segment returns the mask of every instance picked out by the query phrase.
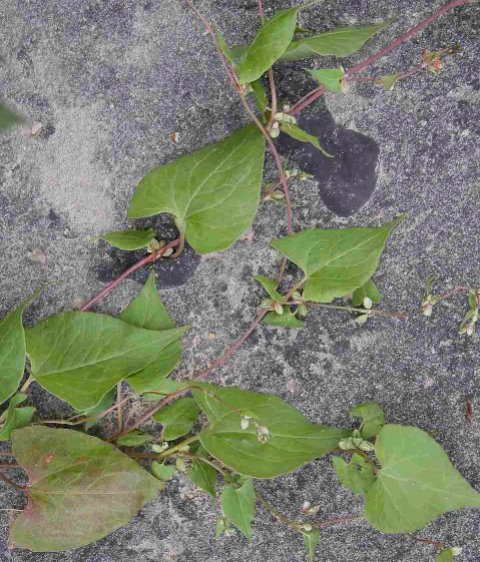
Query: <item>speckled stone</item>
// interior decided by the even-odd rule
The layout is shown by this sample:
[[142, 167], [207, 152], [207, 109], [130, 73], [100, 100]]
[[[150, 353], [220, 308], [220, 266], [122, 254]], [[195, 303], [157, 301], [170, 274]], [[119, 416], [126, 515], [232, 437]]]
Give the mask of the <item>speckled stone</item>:
[[[247, 121], [226, 80], [208, 37], [180, 0], [11, 0], [0, 3], [0, 92], [10, 105], [26, 117], [27, 124], [0, 136], [0, 313], [6, 312], [45, 281], [50, 284], [25, 315], [28, 324], [96, 294], [129, 260], [94, 239], [107, 230], [125, 228], [127, 204], [139, 179], [151, 168], [221, 138]], [[332, 227], [377, 225], [405, 212], [408, 216], [391, 237], [376, 278], [388, 310], [412, 311], [418, 307], [428, 274], [435, 274], [437, 291], [480, 280], [479, 251], [480, 190], [479, 179], [479, 5], [469, 4], [450, 13], [377, 65], [378, 74], [408, 69], [417, 63], [422, 49], [462, 44], [463, 53], [447, 61], [443, 75], [416, 75], [388, 93], [370, 84], [356, 85], [347, 95], [329, 95], [309, 114], [334, 120], [331, 129], [352, 137], [363, 135], [379, 151], [364, 174], [352, 163], [349, 193], [362, 183], [365, 197], [348, 210], [334, 186], [345, 184], [333, 164], [318, 161], [318, 181], [292, 182], [296, 230], [309, 226]], [[348, 409], [362, 400], [380, 401], [390, 421], [417, 425], [433, 433], [471, 484], [480, 490], [480, 426], [478, 336], [468, 341], [456, 335], [465, 307], [463, 297], [439, 306], [430, 320], [417, 317], [408, 320], [376, 319], [361, 329], [345, 314], [313, 309], [302, 332], [260, 328], [228, 365], [215, 374], [215, 381], [280, 394], [318, 423], [349, 424]], [[180, 476], [175, 478], [171, 486], [124, 528], [95, 544], [69, 553], [43, 554], [7, 550], [8, 511], [0, 511], [0, 561], [9, 562], [298, 562], [305, 560], [302, 540], [259, 509], [251, 544], [239, 534], [214, 540], [214, 523], [219, 507]], [[283, 205], [262, 204], [251, 232], [226, 252], [201, 258], [186, 255], [183, 271], [164, 271], [162, 295], [176, 322], [194, 326], [186, 336], [182, 371], [204, 366], [238, 336], [254, 314], [262, 292], [250, 278], [255, 273], [273, 274], [280, 257], [267, 244], [285, 232]], [[369, 44], [366, 53], [382, 46], [439, 6], [440, 0], [339, 0], [320, 4], [301, 15], [302, 26], [321, 31], [345, 24], [371, 23], [395, 17], [395, 21]], [[361, 513], [361, 501], [338, 486], [328, 457], [274, 481], [257, 485], [277, 508], [294, 517], [306, 499], [320, 506], [319, 519]], [[326, 562], [433, 562], [434, 549], [401, 536], [383, 536], [361, 522], [325, 528], [317, 559]], [[467, 510], [440, 517], [422, 535], [465, 548], [458, 562], [480, 562], [480, 511]], [[255, 0], [197, 0], [196, 5], [222, 29], [231, 44], [250, 39], [257, 21]], [[278, 66], [279, 89], [283, 98], [293, 101], [314, 85], [301, 69], [305, 62]], [[113, 314], [121, 310], [139, 289], [141, 277], [127, 281], [97, 309]], [[59, 416], [69, 412], [63, 404], [33, 384], [30, 396], [42, 416]], [[0, 485], [1, 509], [21, 507], [24, 499]], [[471, 426], [465, 423], [465, 397], [472, 401], [475, 414]], [[290, 2], [265, 0], [267, 13]], [[159, 220], [161, 235], [171, 237], [171, 224]], [[332, 66], [338, 62], [330, 58], [315, 60], [315, 65]], [[39, 134], [31, 136], [33, 122], [43, 123]], [[172, 132], [179, 132], [179, 144], [171, 141]], [[269, 163], [269, 179], [274, 179], [274, 167]], [[362, 59], [356, 54], [345, 67]]]

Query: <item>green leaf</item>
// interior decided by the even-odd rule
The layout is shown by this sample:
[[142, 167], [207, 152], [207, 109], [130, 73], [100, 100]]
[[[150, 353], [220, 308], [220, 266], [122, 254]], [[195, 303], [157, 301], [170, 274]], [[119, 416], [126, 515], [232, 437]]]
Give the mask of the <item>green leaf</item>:
[[360, 429], [361, 434], [364, 439], [369, 439], [377, 435], [385, 423], [385, 417], [384, 412], [378, 403], [372, 402], [366, 402], [358, 405], [348, 411], [353, 416], [362, 418], [362, 423]]
[[238, 66], [238, 76], [240, 83], [244, 84], [253, 82], [262, 76], [283, 54], [287, 49], [293, 37], [295, 30], [297, 21], [298, 7], [280, 11], [262, 25], [255, 38], [249, 47], [245, 56]]
[[[258, 478], [271, 478], [291, 471], [335, 448], [342, 437], [349, 435], [349, 431], [311, 423], [297, 410], [276, 396], [243, 390], [236, 387], [224, 388], [195, 381], [193, 394], [198, 404], [208, 417], [210, 425], [199, 434], [200, 441], [209, 454], [219, 460], [228, 467], [241, 474]], [[249, 427], [242, 430], [241, 421], [243, 416], [250, 416]], [[260, 427], [266, 428], [268, 432], [266, 440], [259, 439], [259, 431]]]
[[62, 551], [82, 546], [100, 539], [116, 529], [126, 525], [145, 503], [156, 497], [161, 485], [134, 461], [110, 445], [94, 437], [75, 431], [34, 426], [14, 431], [12, 435], [13, 455], [27, 473], [30, 481], [26, 489], [28, 504], [22, 514], [14, 521], [11, 532], [11, 542], [13, 546], [39, 552]]
[[319, 55], [344, 57], [349, 56], [357, 51], [374, 35], [386, 26], [389, 22], [363, 27], [354, 27], [348, 26], [324, 33], [300, 39], [292, 42], [287, 50], [282, 56], [282, 60], [299, 60]]
[[132, 218], [146, 217], [162, 213], [169, 213], [173, 215], [177, 226], [192, 247], [201, 254], [225, 250], [251, 225], [258, 206], [263, 172], [265, 141], [263, 136], [255, 125], [248, 125], [220, 142], [203, 148], [176, 161], [151, 170], [140, 182], [129, 207], [128, 216]]
[[381, 84], [384, 88], [385, 90], [389, 91], [393, 90], [395, 83], [399, 80], [400, 76], [398, 73], [394, 73], [396, 74], [389, 75], [385, 75], [380, 77], [379, 80]]
[[247, 479], [240, 487], [236, 488], [232, 485], [226, 486], [222, 492], [221, 501], [222, 511], [225, 517], [239, 529], [249, 541], [252, 537], [251, 524], [253, 520], [255, 507], [255, 493], [253, 484], [251, 479]]
[[321, 539], [321, 535], [320, 530], [316, 529], [312, 529], [311, 531], [301, 531], [304, 541], [305, 546], [307, 551], [307, 558], [308, 562], [314, 562], [316, 549]]
[[290, 309], [291, 308], [285, 306], [283, 315], [279, 315], [275, 312], [270, 312], [264, 317], [263, 322], [264, 324], [272, 326], [279, 327], [291, 328], [300, 329], [304, 327], [304, 321], [298, 318]]
[[258, 78], [260, 79], [254, 81], [251, 85], [258, 110], [260, 114], [264, 113], [268, 106], [267, 92], [262, 78]]
[[312, 77], [316, 80], [329, 91], [336, 92], [342, 92], [341, 81], [344, 76], [344, 70], [340, 68], [338, 69], [318, 69], [308, 70]]
[[69, 403], [77, 410], [84, 410], [95, 406], [110, 389], [123, 379], [142, 370], [156, 361], [164, 349], [179, 338], [186, 328], [157, 331], [137, 328], [120, 320], [105, 315], [88, 312], [65, 312], [47, 319], [26, 331], [27, 350], [32, 368], [32, 375], [45, 389]]
[[344, 297], [363, 285], [371, 278], [377, 268], [386, 240], [391, 231], [398, 223], [399, 219], [377, 228], [323, 229], [308, 229], [275, 241], [271, 245], [299, 267], [305, 272], [304, 298], [308, 301], [323, 302], [330, 302], [335, 298]]
[[252, 277], [256, 281], [261, 284], [261, 285], [270, 297], [272, 299], [282, 304], [285, 300], [283, 296], [278, 293], [277, 288], [278, 284], [274, 281], [265, 276], [261, 275], [256, 275]]
[[375, 446], [375, 454], [382, 467], [375, 482], [367, 494], [364, 513], [366, 518], [374, 528], [385, 533], [410, 533], [425, 526], [443, 513], [466, 507], [480, 507], [480, 496], [452, 465], [442, 447], [427, 433], [415, 427], [388, 424], [383, 427], [377, 438]]
[[154, 460], [151, 465], [152, 474], [159, 480], [163, 482], [167, 482], [172, 479], [176, 471], [176, 467], [173, 465], [167, 465], [159, 463]]
[[4, 104], [0, 102], [0, 129], [7, 129], [13, 126], [22, 122], [23, 120], [22, 118], [13, 112]]
[[0, 323], [0, 405], [13, 395], [19, 386], [25, 370], [26, 351], [25, 334], [22, 321], [23, 311], [38, 294], [38, 291], [7, 316]]
[[[119, 319], [138, 328], [161, 331], [174, 329], [175, 325], [161, 300], [156, 287], [156, 276], [152, 270], [143, 289], [121, 314]], [[168, 345], [151, 364], [139, 372], [129, 377], [127, 381], [137, 394], [144, 394], [150, 392], [160, 392], [165, 383], [165, 377], [178, 366], [182, 351], [181, 341], [177, 339]], [[155, 400], [160, 399], [157, 394]], [[176, 384], [172, 382], [170, 386]]]
[[187, 474], [191, 481], [199, 488], [205, 491], [215, 498], [216, 496], [216, 492], [215, 487], [217, 479], [217, 472], [212, 466], [198, 459], [194, 459], [192, 465]]
[[156, 237], [155, 229], [151, 228], [147, 230], [134, 230], [130, 229], [114, 232], [110, 232], [98, 238], [107, 242], [114, 247], [124, 250], [131, 251], [147, 247]]
[[375, 480], [375, 476], [372, 466], [362, 457], [355, 452], [351, 458], [350, 463], [348, 463], [341, 457], [337, 456], [332, 459], [334, 469], [341, 484], [355, 494], [360, 495], [364, 497], [372, 485]]
[[374, 303], [378, 303], [381, 298], [380, 292], [374, 282], [370, 279], [367, 283], [353, 292], [352, 299], [352, 304], [356, 307], [363, 306], [364, 299], [368, 297]]
[[286, 122], [281, 123], [281, 131], [293, 138], [302, 142], [311, 144], [321, 152], [324, 156], [330, 158], [335, 157], [329, 153], [321, 146], [318, 138], [301, 129], [297, 124]]
[[28, 407], [18, 408], [16, 407], [27, 399], [27, 394], [22, 393], [18, 393], [11, 398], [7, 409], [0, 418], [0, 420], [3, 424], [0, 430], [0, 441], [4, 441], [10, 439], [11, 433], [13, 430], [25, 427], [29, 424], [36, 410], [34, 407]]
[[176, 439], [189, 433], [198, 417], [200, 410], [195, 400], [190, 397], [184, 397], [169, 405], [162, 409], [154, 415], [154, 419], [163, 425], [162, 438], [167, 441], [171, 441]]
[[135, 447], [140, 446], [144, 444], [153, 440], [153, 436], [138, 430], [134, 430], [127, 434], [118, 438], [116, 442], [118, 446], [127, 447]]

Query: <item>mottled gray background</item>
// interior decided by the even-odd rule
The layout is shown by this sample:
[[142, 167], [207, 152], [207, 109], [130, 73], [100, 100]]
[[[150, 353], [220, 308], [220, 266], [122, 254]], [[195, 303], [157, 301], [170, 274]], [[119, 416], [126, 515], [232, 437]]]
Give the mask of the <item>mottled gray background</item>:
[[[238, 101], [229, 88], [208, 37], [180, 0], [4, 0], [0, 6], [0, 90], [2, 97], [27, 118], [27, 124], [0, 136], [0, 313], [4, 313], [45, 281], [51, 283], [25, 316], [28, 323], [74, 305], [95, 293], [133, 259], [91, 239], [106, 231], [126, 227], [126, 206], [139, 179], [152, 167], [225, 136], [246, 121]], [[296, 230], [306, 226], [376, 225], [406, 211], [407, 219], [393, 234], [376, 278], [388, 310], [413, 310], [419, 305], [428, 273], [436, 276], [438, 290], [479, 281], [479, 108], [478, 47], [479, 5], [471, 4], [455, 10], [378, 65], [378, 73], [407, 69], [417, 63], [421, 50], [461, 44], [463, 53], [447, 63], [443, 75], [416, 75], [389, 93], [371, 85], [358, 85], [347, 95], [329, 95], [307, 117], [338, 156], [334, 164], [317, 161], [318, 180], [292, 184]], [[376, 318], [360, 330], [346, 314], [313, 310], [302, 332], [261, 328], [223, 370], [215, 374], [217, 381], [280, 394], [313, 420], [331, 424], [349, 424], [348, 408], [363, 400], [379, 400], [392, 422], [416, 424], [435, 435], [470, 482], [480, 490], [479, 460], [478, 335], [468, 341], [456, 334], [465, 306], [463, 297], [440, 306], [431, 320], [418, 317], [405, 321]], [[0, 559], [4, 562], [244, 562], [303, 562], [303, 541], [259, 510], [250, 545], [240, 534], [214, 540], [214, 522], [219, 507], [178, 477], [167, 490], [129, 525], [94, 545], [70, 553], [34, 554], [6, 549], [8, 512], [1, 511]], [[279, 257], [267, 244], [283, 232], [284, 207], [272, 203], [262, 205], [250, 233], [228, 251], [198, 259], [190, 253], [173, 266], [159, 268], [163, 296], [177, 323], [194, 325], [185, 338], [184, 368], [202, 367], [238, 336], [254, 314], [261, 293], [250, 277], [256, 273], [273, 274]], [[339, 0], [321, 4], [300, 16], [303, 25], [319, 31], [346, 24], [371, 23], [394, 17], [395, 21], [368, 45], [366, 53], [384, 44], [439, 6], [439, 0]], [[260, 487], [278, 509], [294, 516], [305, 499], [320, 505], [319, 519], [361, 513], [361, 502], [337, 485], [328, 457], [273, 482], [260, 483]], [[435, 551], [401, 536], [382, 536], [362, 522], [325, 529], [318, 561], [432, 562]], [[424, 536], [464, 547], [460, 562], [480, 561], [480, 512], [468, 510], [443, 516], [424, 531]], [[196, 4], [236, 44], [250, 39], [257, 23], [256, 0], [199, 0]], [[301, 95], [313, 84], [303, 76], [302, 63], [278, 67], [280, 89], [289, 100]], [[116, 314], [140, 288], [141, 275], [126, 282], [98, 308]], [[65, 408], [34, 385], [30, 393], [42, 416], [63, 415]], [[22, 506], [22, 497], [0, 486], [2, 508]], [[472, 401], [476, 415], [471, 426], [465, 422], [466, 396]], [[265, 0], [267, 13], [290, 2]], [[160, 230], [166, 237], [174, 235], [167, 221], [160, 221]], [[30, 134], [34, 120], [44, 125], [37, 137]], [[174, 130], [181, 135], [177, 145], [169, 137]], [[317, 64], [332, 65], [337, 61], [325, 59]], [[345, 216], [367, 199], [361, 210]], [[347, 65], [362, 59], [355, 55]]]

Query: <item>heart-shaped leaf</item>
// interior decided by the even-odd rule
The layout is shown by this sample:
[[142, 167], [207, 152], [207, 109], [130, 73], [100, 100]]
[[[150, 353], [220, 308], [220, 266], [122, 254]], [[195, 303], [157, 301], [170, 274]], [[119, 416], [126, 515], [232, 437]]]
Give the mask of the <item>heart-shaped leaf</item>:
[[[121, 320], [138, 328], [160, 331], [175, 329], [175, 325], [161, 300], [156, 287], [156, 279], [155, 272], [151, 271], [145, 285], [142, 290], [120, 315]], [[139, 372], [131, 376], [126, 380], [137, 394], [142, 394], [161, 391], [161, 386], [168, 374], [178, 365], [182, 351], [181, 341], [177, 339], [166, 347], [151, 364]], [[156, 394], [156, 399], [160, 398]]]
[[377, 268], [387, 238], [391, 231], [398, 223], [400, 218], [377, 228], [325, 229], [308, 229], [275, 241], [271, 244], [291, 261], [300, 267], [305, 274], [304, 296], [306, 300], [318, 302], [329, 302], [335, 298], [343, 297], [365, 284], [371, 277]]
[[226, 249], [251, 225], [258, 206], [262, 179], [265, 147], [264, 137], [254, 125], [248, 125], [222, 141], [180, 158], [176, 161], [153, 169], [141, 180], [133, 197], [127, 215], [132, 218], [146, 217], [162, 213], [171, 213], [181, 233], [185, 234], [187, 241], [198, 252], [202, 254]]
[[375, 528], [385, 533], [410, 533], [423, 527], [445, 512], [468, 507], [480, 507], [480, 494], [475, 491], [450, 462], [447, 455], [439, 444], [425, 432], [415, 427], [390, 424], [384, 426], [378, 435], [375, 446], [375, 454], [382, 467], [375, 482], [367, 493], [364, 516]]
[[344, 57], [349, 56], [357, 51], [374, 35], [390, 23], [388, 22], [370, 26], [358, 27], [349, 26], [297, 40], [292, 42], [285, 53], [281, 56], [282, 60], [298, 60], [313, 57], [318, 55]]
[[37, 295], [38, 291], [0, 322], [0, 405], [15, 393], [23, 376], [25, 368], [26, 352], [25, 334], [22, 321], [23, 312], [26, 307]]
[[12, 435], [13, 452], [17, 462], [25, 469], [30, 479], [27, 487], [28, 503], [26, 508], [13, 524], [11, 532], [11, 546], [30, 549], [35, 552], [61, 551], [79, 547], [100, 539], [114, 530], [127, 524], [146, 502], [155, 498], [162, 484], [150, 475], [134, 461], [110, 445], [94, 437], [70, 430], [52, 429], [36, 426], [15, 430]]
[[298, 7], [280, 11], [273, 16], [270, 20], [263, 24], [238, 66], [238, 77], [240, 82], [244, 84], [253, 82], [262, 76], [282, 55], [288, 47], [293, 37], [295, 30], [297, 21]]
[[255, 493], [253, 484], [251, 479], [247, 479], [240, 487], [236, 487], [229, 485], [224, 488], [221, 499], [222, 511], [227, 520], [234, 524], [250, 541], [252, 537], [251, 524], [254, 516], [255, 504]]
[[47, 319], [26, 331], [27, 350], [31, 363], [33, 377], [48, 391], [69, 403], [76, 409], [82, 411], [95, 406], [109, 390], [122, 380], [154, 363], [165, 348], [180, 337], [187, 327], [176, 329], [157, 331], [138, 328], [120, 320], [105, 315], [88, 312], [65, 312]]
[[204, 383], [193, 382], [195, 400], [210, 420], [210, 425], [200, 433], [200, 441], [208, 453], [238, 473], [259, 478], [271, 478], [291, 471], [335, 448], [340, 440], [349, 434], [348, 431], [311, 423], [297, 410], [275, 395], [261, 394], [233, 387], [223, 388]]
[[107, 233], [100, 238], [115, 247], [124, 250], [131, 251], [147, 247], [156, 237], [156, 233], [154, 229], [151, 228], [147, 230], [135, 230], [131, 229]]

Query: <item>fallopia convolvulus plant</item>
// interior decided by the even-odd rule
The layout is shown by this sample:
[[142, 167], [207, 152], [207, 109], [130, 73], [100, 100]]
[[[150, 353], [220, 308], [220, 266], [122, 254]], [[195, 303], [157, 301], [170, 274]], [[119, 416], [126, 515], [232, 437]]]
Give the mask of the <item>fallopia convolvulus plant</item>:
[[[12, 522], [9, 546], [39, 552], [68, 550], [86, 545], [127, 524], [145, 503], [156, 498], [179, 471], [218, 502], [217, 534], [228, 533], [234, 526], [250, 540], [255, 512], [261, 507], [304, 539], [309, 561], [314, 559], [323, 526], [363, 518], [380, 533], [414, 533], [447, 511], [480, 506], [480, 496], [458, 472], [434, 438], [419, 428], [387, 423], [381, 406], [372, 402], [359, 404], [349, 412], [358, 420], [349, 428], [336, 428], [309, 419], [279, 397], [206, 382], [210, 374], [225, 363], [259, 325], [301, 329], [311, 306], [339, 309], [354, 313], [360, 325], [376, 314], [391, 314], [376, 307], [381, 297], [373, 279], [389, 236], [402, 217], [378, 226], [337, 229], [310, 228], [295, 231], [288, 182], [302, 173], [287, 170], [274, 142], [282, 133], [317, 147], [319, 158], [335, 158], [321, 147], [319, 139], [299, 127], [295, 116], [327, 91], [345, 95], [356, 82], [371, 81], [388, 90], [417, 72], [440, 72], [445, 56], [454, 54], [454, 48], [424, 51], [415, 67], [386, 76], [356, 76], [441, 15], [470, 0], [453, 0], [380, 51], [353, 67], [316, 68], [309, 71], [319, 86], [295, 103], [278, 107], [273, 66], [278, 61], [349, 57], [389, 24], [382, 22], [360, 27], [348, 26], [318, 34], [306, 32], [298, 26], [298, 14], [316, 2], [285, 9], [266, 20], [259, 0], [260, 27], [249, 46], [228, 46], [222, 34], [188, 2], [212, 38], [229, 79], [252, 122], [221, 141], [151, 170], [139, 183], [127, 212], [131, 219], [171, 214], [179, 231], [176, 239], [166, 242], [153, 228], [106, 233], [102, 239], [124, 251], [146, 250], [143, 258], [77, 311], [62, 312], [25, 329], [21, 318], [35, 293], [0, 322], [0, 404], [7, 406], [0, 418], [0, 441], [11, 441], [11, 450], [1, 451], [8, 460], [3, 470], [23, 470], [29, 480], [25, 486], [0, 471], [0, 479], [27, 495], [27, 506]], [[287, 234], [271, 241], [281, 260], [276, 276], [255, 275], [265, 294], [252, 323], [240, 338], [205, 369], [186, 379], [169, 378], [181, 360], [183, 337], [189, 326], [176, 326], [157, 293], [155, 276], [152, 272], [142, 290], [117, 318], [89, 310], [133, 271], [161, 259], [176, 259], [188, 243], [199, 255], [226, 250], [251, 226], [261, 200], [285, 201]], [[314, 520], [319, 508], [306, 503], [299, 518], [291, 519], [273, 507], [259, 491], [258, 481], [281, 476], [329, 453], [340, 485], [364, 499], [363, 513], [324, 521]], [[38, 420], [34, 406], [25, 404], [32, 382], [69, 404], [75, 414], [67, 420]], [[471, 336], [478, 318], [479, 296], [475, 288], [459, 287], [435, 297], [429, 287], [420, 311], [429, 317], [435, 304], [462, 290], [467, 292], [469, 309], [460, 331]], [[106, 427], [96, 430], [105, 440], [88, 433], [107, 416], [115, 416], [131, 398], [142, 399], [145, 409], [124, 428], [119, 422], [116, 432], [105, 435]], [[262, 189], [266, 148], [275, 160], [279, 178]], [[450, 561], [460, 549], [418, 537], [438, 550], [437, 561]], [[12, 126], [20, 119], [4, 105], [0, 106], [0, 127]], [[297, 278], [286, 288], [283, 273], [288, 262], [296, 266]], [[131, 390], [125, 399], [115, 393], [122, 384]]]

